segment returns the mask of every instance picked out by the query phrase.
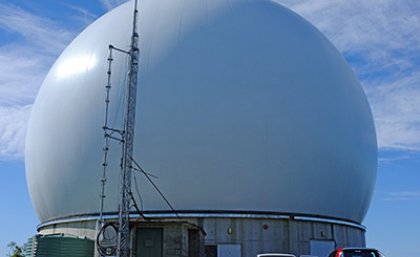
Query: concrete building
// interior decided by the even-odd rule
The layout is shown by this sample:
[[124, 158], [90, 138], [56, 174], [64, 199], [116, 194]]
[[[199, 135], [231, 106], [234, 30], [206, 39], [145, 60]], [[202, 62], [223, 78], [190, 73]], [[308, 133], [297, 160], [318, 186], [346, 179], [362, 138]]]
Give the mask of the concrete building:
[[[141, 173], [134, 174], [133, 194], [145, 218], [133, 210], [131, 226], [133, 256], [234, 256], [249, 257], [265, 252], [322, 255], [338, 246], [365, 246], [363, 221], [371, 200], [376, 173], [377, 153], [376, 135], [370, 108], [359, 82], [344, 59], [332, 44], [312, 25], [288, 9], [272, 1], [218, 0], [173, 0], [169, 1], [141, 1], [139, 26], [140, 36], [140, 68], [134, 157], [146, 171], [158, 177], [155, 182], [173, 205], [175, 214]], [[28, 185], [32, 200], [41, 222], [37, 230], [44, 235], [61, 233], [96, 239], [98, 230], [103, 152], [104, 87], [107, 82], [109, 44], [127, 50], [130, 42], [132, 1], [111, 11], [86, 28], [64, 51], [49, 72], [36, 99], [28, 128], [25, 159]], [[114, 128], [121, 127], [127, 60], [126, 55], [114, 53], [112, 64], [110, 116]], [[106, 187], [105, 212], [108, 221], [115, 220], [118, 211], [120, 146], [116, 142], [111, 145]]]

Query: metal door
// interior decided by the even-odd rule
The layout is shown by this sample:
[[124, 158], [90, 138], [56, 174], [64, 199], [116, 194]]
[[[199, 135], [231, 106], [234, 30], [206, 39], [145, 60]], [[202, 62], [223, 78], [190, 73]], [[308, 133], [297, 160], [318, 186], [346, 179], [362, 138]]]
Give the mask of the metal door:
[[163, 257], [163, 228], [141, 228], [136, 230], [136, 257]]

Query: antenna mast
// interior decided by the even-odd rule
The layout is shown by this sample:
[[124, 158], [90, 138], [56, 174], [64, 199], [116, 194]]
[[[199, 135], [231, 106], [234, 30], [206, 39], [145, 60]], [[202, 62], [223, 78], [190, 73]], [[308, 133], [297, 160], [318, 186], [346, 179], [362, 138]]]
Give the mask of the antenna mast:
[[125, 105], [124, 130], [123, 139], [123, 148], [121, 170], [120, 193], [119, 220], [117, 254], [120, 257], [130, 257], [130, 241], [129, 218], [130, 201], [132, 170], [132, 163], [135, 121], [136, 106], [137, 84], [139, 60], [139, 50], [138, 45], [139, 37], [137, 31], [137, 17], [138, 13], [137, 6], [137, 0], [134, 1], [133, 26], [131, 38], [131, 43], [129, 51], [129, 65], [127, 89]]

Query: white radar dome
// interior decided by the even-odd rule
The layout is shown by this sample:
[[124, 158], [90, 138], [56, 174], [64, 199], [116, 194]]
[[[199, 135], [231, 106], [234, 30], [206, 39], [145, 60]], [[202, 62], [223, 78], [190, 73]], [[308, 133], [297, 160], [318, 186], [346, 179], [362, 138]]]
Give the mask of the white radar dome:
[[[219, 0], [184, 0], [156, 1], [146, 0], [140, 2], [139, 13], [140, 54], [134, 158], [145, 170], [159, 178], [152, 178], [177, 211], [232, 211], [294, 213], [336, 218], [361, 223], [369, 206], [376, 176], [377, 148], [375, 129], [369, 105], [360, 84], [349, 66], [334, 46], [312, 25], [288, 9], [271, 1]], [[105, 87], [107, 80], [109, 45], [128, 50], [130, 41], [133, 2], [129, 2], [104, 15], [84, 30], [63, 52], [47, 75], [34, 104], [27, 134], [25, 162], [28, 187], [35, 208], [42, 222], [78, 215], [98, 215], [100, 202], [104, 133]], [[114, 51], [111, 80], [109, 126], [121, 129], [127, 69], [127, 56]], [[119, 199], [119, 160], [122, 146], [112, 140], [106, 186], [105, 212], [117, 212]], [[132, 183], [134, 193], [140, 208], [146, 211], [165, 211], [170, 209], [141, 173], [137, 173]]]

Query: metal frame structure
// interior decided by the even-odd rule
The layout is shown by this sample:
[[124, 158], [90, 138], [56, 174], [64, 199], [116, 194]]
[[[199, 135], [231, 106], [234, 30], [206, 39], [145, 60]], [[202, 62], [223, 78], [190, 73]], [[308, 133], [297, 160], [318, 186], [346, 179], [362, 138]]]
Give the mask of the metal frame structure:
[[139, 36], [137, 32], [137, 17], [138, 13], [137, 6], [137, 0], [134, 0], [133, 28], [131, 38], [131, 44], [129, 52], [129, 67], [126, 99], [125, 106], [124, 128], [123, 141], [122, 166], [121, 174], [120, 195], [119, 221], [118, 236], [117, 256], [122, 257], [128, 257], [130, 254], [130, 248], [129, 213], [131, 197], [130, 196], [131, 191], [132, 167], [132, 160], [134, 140], [136, 107], [137, 86], [139, 59], [139, 53], [138, 42]]
[[[139, 36], [137, 30], [138, 1], [134, 0], [134, 6], [132, 30], [130, 48], [128, 52], [110, 45], [109, 52], [107, 77], [105, 108], [105, 119], [103, 128], [104, 132], [104, 148], [103, 146], [104, 156], [102, 165], [103, 171], [101, 180], [100, 209], [100, 224], [102, 228], [105, 225], [103, 212], [104, 212], [105, 185], [106, 183], [106, 170], [108, 163], [109, 139], [113, 139], [122, 143], [122, 150], [120, 180], [120, 196], [118, 220], [118, 225], [117, 246], [116, 253], [118, 257], [126, 257], [130, 256], [130, 231], [129, 227], [130, 213], [130, 209], [132, 197], [131, 188], [133, 154], [135, 127], [137, 88], [139, 61]], [[113, 58], [113, 50], [121, 52], [129, 56], [129, 64], [128, 77], [125, 101], [124, 122], [122, 130], [108, 127], [108, 118], [110, 97], [111, 81], [111, 69]], [[114, 136], [114, 132], [120, 135], [118, 137]]]

